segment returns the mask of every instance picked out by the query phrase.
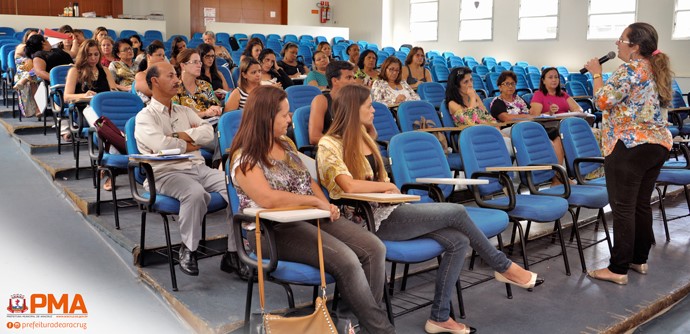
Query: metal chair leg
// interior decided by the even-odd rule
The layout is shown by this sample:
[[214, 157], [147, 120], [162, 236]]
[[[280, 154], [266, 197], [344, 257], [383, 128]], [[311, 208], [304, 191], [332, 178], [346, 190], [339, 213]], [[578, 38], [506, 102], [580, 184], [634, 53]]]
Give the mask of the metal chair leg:
[[164, 222], [165, 235], [166, 239], [166, 243], [168, 254], [168, 259], [171, 277], [172, 283], [173, 291], [178, 291], [177, 283], [176, 280], [176, 276], [174, 268], [174, 261], [175, 263], [174, 255], [172, 249], [171, 239], [170, 235], [169, 222], [166, 214], [160, 214], [163, 218]]

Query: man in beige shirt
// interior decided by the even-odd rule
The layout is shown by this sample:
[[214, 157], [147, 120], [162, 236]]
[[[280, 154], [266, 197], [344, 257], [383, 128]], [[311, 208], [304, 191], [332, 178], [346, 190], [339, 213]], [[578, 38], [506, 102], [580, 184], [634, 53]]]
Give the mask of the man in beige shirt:
[[[228, 202], [227, 191], [224, 174], [220, 171], [207, 167], [199, 151], [200, 147], [209, 145], [214, 139], [212, 125], [198, 117], [194, 110], [184, 106], [172, 104], [171, 98], [177, 93], [180, 83], [173, 66], [168, 63], [156, 63], [149, 68], [146, 78], [149, 87], [153, 93], [151, 101], [136, 117], [135, 136], [138, 148], [144, 155], [171, 149], [179, 149], [181, 153], [191, 154], [193, 158], [182, 160], [162, 161], [153, 163], [157, 192], [180, 200], [179, 222], [182, 241], [179, 254], [180, 269], [186, 274], [194, 276], [199, 275], [196, 252], [201, 236], [201, 225], [211, 199], [210, 192], [218, 192]], [[228, 251], [221, 262], [221, 269], [230, 272], [236, 272], [241, 276], [247, 269], [242, 267], [237, 256], [232, 229], [228, 227]], [[230, 223], [231, 210], [227, 207], [228, 223]]]

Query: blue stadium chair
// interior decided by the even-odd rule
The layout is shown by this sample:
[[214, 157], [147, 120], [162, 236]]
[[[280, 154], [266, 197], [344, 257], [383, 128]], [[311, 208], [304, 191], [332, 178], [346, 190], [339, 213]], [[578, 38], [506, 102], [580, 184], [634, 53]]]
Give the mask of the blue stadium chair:
[[[267, 37], [263, 34], [259, 33], [254, 33], [249, 37], [252, 38], [257, 38], [261, 40], [264, 45], [265, 45], [267, 41]], [[228, 39], [229, 41], [229, 38]]]
[[[128, 161], [129, 157], [126, 152], [119, 152], [119, 154], [111, 153], [106, 149], [102, 140], [92, 135], [89, 138], [89, 151], [93, 160], [94, 172], [96, 191], [96, 216], [100, 215], [101, 201], [101, 170], [111, 179], [113, 204], [116, 229], [120, 229], [119, 218], [119, 207], [117, 197], [116, 182], [117, 175], [122, 174], [127, 172]], [[91, 105], [95, 112], [100, 117], [106, 117], [123, 132], [127, 121], [138, 113], [144, 106], [142, 100], [136, 95], [126, 92], [104, 92], [96, 95], [91, 101]], [[97, 149], [93, 147], [97, 144]]]
[[[477, 65], [473, 67], [470, 67], [474, 73], [475, 73], [482, 77], [482, 78], [486, 77], [487, 74], [491, 72], [490, 71], [488, 67], [484, 65]], [[467, 61], [465, 61], [465, 63], [469, 65]]]
[[[573, 230], [577, 240], [577, 245], [583, 273], [587, 272], [583, 253], [583, 249], [593, 246], [606, 240], [610, 251], [612, 247], [605, 216], [603, 208], [609, 205], [607, 189], [605, 187], [586, 185], [572, 185], [564, 186], [569, 180], [567, 173], [561, 166], [545, 129], [541, 124], [534, 122], [522, 122], [512, 126], [511, 137], [515, 152], [517, 166], [548, 165], [556, 166], [562, 170], [561, 175], [566, 179], [561, 179], [562, 184], [557, 186], [543, 187], [549, 184], [557, 173], [553, 170], [520, 173], [521, 183], [535, 195], [558, 196], [569, 194], [563, 198], [567, 199], [573, 223]], [[581, 208], [595, 209], [599, 212], [597, 218], [601, 219], [606, 237], [583, 247], [579, 231], [579, 216]], [[568, 193], [566, 188], [570, 188]]]
[[449, 59], [451, 57], [455, 57], [455, 54], [454, 53], [449, 51], [446, 51], [442, 53], [442, 56], [447, 59]]
[[488, 67], [489, 68], [491, 68], [497, 65], [499, 65], [494, 57], [483, 57], [482, 60], [482, 64]]
[[390, 46], [386, 46], [381, 49], [381, 51], [384, 51], [388, 53], [389, 55], [390, 56], [395, 55], [396, 51], [395, 48], [394, 48]]
[[178, 37], [182, 38], [185, 42], [185, 43], [189, 43], [189, 40], [187, 36], [183, 35], [175, 34], [177, 35], [171, 35], [166, 42], [172, 44], [173, 39], [177, 38]]
[[499, 73], [503, 73], [501, 72], [505, 71], [509, 69], [501, 65], [496, 65], [492, 67], [490, 67], [490, 71], [492, 72]]
[[440, 64], [432, 66], [431, 71], [433, 81], [441, 84], [445, 87], [446, 82], [447, 83], [450, 72], [447, 66], [443, 63], [444, 64]]
[[[569, 75], [570, 74], [567, 68], [563, 66], [556, 66], [556, 68], [559, 74], [565, 78], [567, 78]], [[565, 83], [566, 81], [567, 80], [563, 80], [562, 83]]]
[[[474, 179], [489, 179], [489, 185], [469, 185], [475, 200], [479, 207], [503, 210], [508, 214], [510, 221], [514, 223], [511, 244], [513, 244], [516, 230], [518, 230], [525, 269], [529, 270], [529, 266], [525, 244], [529, 231], [524, 233], [520, 221], [524, 220], [541, 223], [554, 222], [554, 231], [559, 235], [566, 273], [569, 277], [570, 272], [560, 220], [568, 210], [568, 202], [565, 198], [552, 196], [524, 195], [515, 191], [510, 171], [486, 171], [488, 167], [501, 168], [512, 167], [513, 164], [500, 131], [492, 126], [478, 125], [464, 129], [460, 134], [459, 142], [465, 174]], [[569, 184], [565, 183], [566, 192], [569, 193]], [[564, 173], [561, 167], [559, 171]]]
[[528, 75], [525, 67], [515, 65], [515, 66], [510, 67], [509, 69], [513, 72], [517, 74], [521, 74], [524, 76]]
[[308, 85], [294, 85], [285, 89], [290, 107], [290, 111], [294, 113], [297, 109], [303, 106], [310, 106], [312, 101], [316, 96], [321, 94], [321, 90], [317, 87]]
[[294, 130], [295, 144], [299, 151], [315, 159], [316, 151], [315, 145], [310, 144], [309, 137], [309, 131], [308, 129], [310, 113], [310, 105], [306, 105], [295, 109], [292, 119], [292, 123]]
[[539, 75], [541, 74], [541, 70], [538, 67], [530, 65], [526, 68], [528, 74], [534, 73]]
[[489, 94], [483, 79], [482, 78], [479, 74], [472, 72], [473, 85], [475, 89], [475, 90], [482, 99], [489, 97]]
[[270, 40], [275, 40], [282, 41], [282, 37], [280, 35], [276, 34], [270, 34], [266, 35], [266, 41], [268, 42]]
[[445, 98], [445, 88], [440, 83], [434, 82], [423, 82], [418, 85], [417, 92], [421, 99], [431, 103], [438, 111]]
[[119, 35], [119, 38], [123, 39], [128, 39], [132, 36], [134, 35], [138, 35], [138, 32], [134, 30], [122, 30]]
[[15, 33], [15, 31], [13, 28], [4, 26], [6, 27], [0, 27], [0, 36], [9, 36], [13, 37]]
[[452, 56], [447, 59], [448, 67], [450, 68], [461, 67], [465, 66], [465, 64], [462, 58], [457, 56]]
[[503, 60], [498, 62], [498, 65], [503, 66], [505, 68], [510, 68], [512, 64], [509, 62], [505, 60]]
[[500, 95], [499, 87], [497, 83], [498, 78], [500, 75], [500, 73], [490, 72], [492, 73], [488, 73], [485, 77], [485, 82], [487, 90], [489, 94], [489, 96], [496, 96]]
[[521, 98], [526, 102], [528, 107], [531, 108], [531, 101], [533, 97], [533, 95], [532, 93], [528, 93], [521, 96]]
[[534, 91], [529, 87], [529, 83], [523, 74], [517, 73], [516, 75], [517, 79], [516, 86], [516, 93], [521, 96], [528, 93], [532, 93]]
[[[61, 143], [62, 137], [60, 133], [60, 123], [63, 121], [67, 121], [68, 117], [67, 115], [68, 109], [66, 102], [64, 100], [64, 89], [67, 74], [72, 65], [60, 65], [51, 69], [50, 73], [49, 102], [51, 106], [57, 138], [58, 146], [58, 154], [61, 154], [61, 148], [64, 143]], [[44, 135], [46, 135], [46, 129], [47, 127], [44, 119]], [[42, 112], [46, 115], [46, 109]], [[66, 144], [71, 144], [71, 142]]]
[[591, 180], [585, 180], [585, 176], [603, 166], [604, 159], [600, 149], [599, 144], [586, 120], [579, 118], [571, 117], [561, 121], [559, 129], [565, 156], [565, 166], [571, 178], [575, 178], [579, 184], [583, 184], [605, 186], [605, 178], [602, 177]]
[[517, 61], [515, 64], [515, 66], [519, 66], [524, 68], [524, 70], [525, 68], [526, 70], [529, 65], [529, 63], [525, 61]]
[[343, 37], [339, 36], [334, 36], [332, 40], [333, 45], [335, 45], [343, 41], [345, 41], [345, 39]]
[[157, 30], [148, 30], [144, 32], [144, 39], [153, 40], [158, 40], [163, 41], [164, 39], [162, 32]]
[[217, 124], [219, 147], [218, 145], [220, 151], [223, 152], [221, 158], [223, 162], [227, 160], [228, 156], [227, 150], [231, 147], [233, 138], [239, 127], [243, 113], [243, 110], [234, 110], [232, 111], [224, 112], [219, 119]]
[[528, 72], [526, 79], [527, 77], [529, 87], [534, 91], [538, 90], [540, 86], [541, 79], [541, 75], [540, 73]]
[[[218, 71], [222, 74], [228, 85], [230, 89], [233, 89], [237, 87], [235, 82], [234, 81], [231, 73], [227, 66], [218, 66]], [[231, 95], [229, 91], [227, 95]]]
[[297, 44], [299, 43], [299, 40], [296, 35], [292, 34], [285, 34], [283, 38], [283, 42], [286, 43], [291, 42]]
[[301, 58], [302, 62], [308, 67], [312, 67], [313, 58], [313, 54], [311, 48], [308, 46], [300, 44], [298, 47], [298, 58]]
[[376, 140], [380, 147], [381, 155], [384, 157], [388, 157], [388, 146], [392, 137], [400, 133], [400, 130], [393, 115], [386, 105], [379, 102], [373, 102], [372, 105], [375, 110], [373, 124], [377, 133], [377, 140]]
[[[145, 248], [146, 214], [150, 212], [160, 214], [163, 220], [166, 244], [164, 257], [167, 257], [173, 290], [178, 291], [174, 266], [176, 261], [178, 248], [174, 250], [171, 241], [168, 215], [179, 215], [180, 203], [177, 199], [157, 193], [154, 187], [150, 187], [149, 192], [140, 192], [144, 180], [148, 180], [148, 184], [155, 185], [155, 177], [150, 163], [133, 161], [128, 164], [129, 183], [133, 198], [140, 206], [142, 212], [141, 217], [141, 238], [139, 247], [140, 251], [137, 263], [143, 267], [147, 265], [145, 256], [148, 250]], [[128, 154], [140, 154], [134, 134], [137, 120], [133, 117], [126, 122], [125, 130]], [[219, 193], [213, 192], [207, 208], [207, 214], [216, 212], [225, 209], [228, 204]], [[204, 256], [198, 256], [201, 258], [209, 256], [218, 255], [218, 252], [211, 249], [205, 249]], [[202, 225], [202, 240], [205, 239], [205, 216]], [[198, 247], [203, 247], [203, 240]]]

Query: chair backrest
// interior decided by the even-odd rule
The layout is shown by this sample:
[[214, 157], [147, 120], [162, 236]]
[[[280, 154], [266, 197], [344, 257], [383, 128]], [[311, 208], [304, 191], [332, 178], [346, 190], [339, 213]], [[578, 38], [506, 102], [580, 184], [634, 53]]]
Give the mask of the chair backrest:
[[565, 84], [566, 92], [567, 90], [568, 95], [573, 96], [585, 96], [589, 95], [587, 90], [583, 83], [578, 81], [572, 80], [571, 80]]
[[282, 49], [282, 45], [280, 40], [277, 40], [271, 39], [267, 41], [266, 46], [268, 48], [272, 50], [277, 53], [281, 53], [280, 52]]
[[488, 112], [489, 111], [491, 110], [491, 103], [493, 102], [494, 98], [495, 97], [488, 97], [483, 99], [483, 103]]
[[491, 72], [486, 75], [485, 80], [486, 87], [489, 94], [489, 96], [497, 96], [501, 93], [500, 92], [497, 82], [498, 78], [500, 75], [500, 73]]
[[219, 70], [218, 71], [222, 74], [226, 81], [229, 87], [229, 88], [233, 89], [237, 87], [232, 77], [232, 75], [229, 69], [225, 66], [220, 66], [216, 68]]
[[523, 67], [525, 70], [529, 65], [529, 63], [525, 61], [517, 61], [515, 64], [515, 66]]
[[683, 108], [688, 107], [688, 106], [686, 102], [683, 98], [683, 94], [675, 90], [673, 92], [672, 107], [675, 108]]
[[306, 105], [295, 109], [292, 119], [292, 122], [294, 130], [295, 143], [298, 148], [304, 147], [310, 145], [309, 136], [309, 131], [308, 129], [310, 113], [310, 105]]
[[[543, 126], [536, 122], [520, 122], [512, 126], [511, 133], [512, 144], [515, 149], [515, 153], [516, 161], [518, 166], [558, 164], [559, 163], [551, 142]], [[531, 173], [533, 184], [539, 184], [547, 182], [553, 178], [554, 173], [551, 169], [546, 171], [535, 171]], [[527, 184], [526, 173], [521, 173], [520, 177], [523, 184]]]
[[[568, 77], [569, 73], [570, 74], [567, 68], [563, 66], [556, 66], [556, 68], [558, 72], [563, 78]], [[566, 81], [562, 79], [562, 83], [565, 83]]]
[[132, 36], [134, 35], [138, 35], [138, 32], [134, 30], [122, 30], [120, 33], [119, 37], [122, 39], [128, 39]]
[[217, 125], [219, 148], [224, 161], [226, 157], [226, 151], [231, 147], [233, 138], [239, 127], [243, 113], [243, 110], [236, 110], [223, 113], [219, 119]]
[[148, 30], [144, 32], [144, 39], [154, 40], [158, 40], [163, 41], [163, 35], [161, 31], [155, 30]]
[[482, 78], [479, 74], [472, 72], [473, 85], [478, 94], [479, 94], [481, 98], [485, 98], [489, 96], [489, 94], [486, 86], [483, 79]]
[[445, 102], [445, 97], [441, 102], [440, 106], [441, 120], [443, 126], [446, 127], [455, 127], [456, 125], [451, 115]]
[[527, 80], [530, 87], [531, 88], [535, 91], [539, 89], [540, 84], [541, 80], [541, 75], [540, 73], [528, 72], [527, 76]]
[[431, 72], [433, 81], [439, 83], [443, 83], [447, 82], [450, 72], [445, 63], [445, 62], [432, 66]]
[[493, 57], [483, 57], [482, 60], [482, 64], [490, 68], [495, 66], [498, 65], [498, 64], [495, 58]]
[[119, 129], [124, 130], [127, 121], [138, 113], [144, 106], [142, 100], [136, 95], [126, 92], [103, 92], [95, 95], [91, 101], [90, 105], [99, 117], [104, 116], [110, 119]]
[[240, 83], [239, 80], [240, 76], [240, 72], [239, 67], [234, 67], [231, 74], [232, 78], [232, 80], [235, 84], [236, 87], [239, 87]]
[[521, 96], [521, 97], [527, 104], [530, 109], [531, 107], [531, 101], [533, 97], [533, 95], [532, 93], [528, 93]]
[[[135, 133], [136, 117], [131, 117], [125, 124], [125, 131], [127, 153], [130, 155], [135, 154], [140, 154], [135, 137]], [[145, 179], [145, 175], [141, 172], [139, 167], [135, 168], [134, 178], [138, 184], [143, 184]]]
[[[392, 161], [391, 166], [394, 181], [399, 188], [405, 184], [416, 183], [416, 179], [424, 177], [437, 178], [452, 178], [453, 176], [450, 170], [446, 156], [437, 138], [429, 133], [416, 131], [402, 133], [395, 136], [391, 139], [389, 147], [389, 153]], [[420, 196], [422, 202], [433, 202], [425, 191], [416, 190], [409, 192]], [[447, 185], [440, 185], [444, 198], [449, 196], [453, 190], [453, 186]]]
[[465, 64], [462, 58], [457, 56], [450, 56], [447, 61], [450, 68], [460, 67], [465, 66]]
[[290, 111], [294, 113], [297, 108], [304, 106], [310, 106], [313, 99], [317, 96], [321, 94], [321, 92], [319, 88], [315, 86], [305, 85], [294, 85], [285, 89], [290, 107]]
[[[476, 73], [482, 77], [484, 77], [490, 72], [488, 67], [484, 65], [477, 65], [472, 68], [472, 70], [475, 74]], [[465, 61], [466, 65], [468, 63], [467, 60]]]
[[433, 121], [436, 126], [441, 128], [442, 124], [434, 107], [428, 101], [407, 101], [400, 104], [397, 115], [400, 129], [404, 132], [414, 131], [414, 122], [420, 120], [422, 116], [427, 120]]
[[72, 66], [73, 65], [61, 65], [52, 68], [49, 74], [50, 79], [50, 83], [52, 86], [57, 85], [64, 85], [66, 82], [66, 77], [69, 70]]
[[491, 72], [500, 73], [507, 70], [507, 68], [501, 65], [496, 65], [492, 67], [489, 67]]
[[[486, 167], [503, 167], [512, 166], [512, 162], [504, 141], [503, 137], [500, 131], [494, 127], [486, 125], [477, 125], [464, 129], [460, 134], [459, 147], [466, 177], [471, 177], [474, 173], [485, 171]], [[479, 191], [481, 195], [487, 195], [503, 191], [497, 179], [489, 178], [490, 184], [478, 186]]]
[[517, 74], [521, 74], [524, 76], [526, 76], [527, 72], [526, 68], [521, 66], [515, 65], [511, 67], [510, 66], [510, 70], [516, 73]]
[[541, 74], [541, 70], [537, 67], [532, 65], [530, 65], [526, 67], [526, 69], [528, 74], [534, 73], [539, 75]]
[[377, 132], [378, 139], [385, 141], [390, 141], [392, 137], [400, 133], [400, 130], [391, 112], [386, 105], [379, 102], [373, 102], [372, 105], [375, 110], [373, 124]]
[[516, 91], [518, 94], [523, 93], [523, 94], [528, 93], [532, 93], [533, 90], [529, 87], [529, 85], [528, 81], [524, 75], [524, 74], [520, 73], [516, 73], [517, 80], [516, 85]]
[[[587, 121], [581, 118], [571, 117], [573, 118], [567, 118], [561, 121], [559, 130], [561, 135], [562, 143], [565, 155], [565, 161], [566, 167], [570, 175], [574, 175], [574, 167], [573, 163], [575, 159], [583, 157], [602, 157], [599, 145]], [[583, 175], [587, 175], [601, 166], [601, 164], [595, 163], [580, 163], [580, 169]]]
[[299, 41], [296, 35], [292, 34], [286, 34], [285, 36], [284, 34], [283, 40], [285, 43], [292, 42], [297, 44]]
[[442, 103], [445, 98], [445, 88], [440, 83], [436, 82], [423, 82], [418, 85], [417, 92], [421, 99], [426, 101], [430, 103], [437, 109], [439, 109]]

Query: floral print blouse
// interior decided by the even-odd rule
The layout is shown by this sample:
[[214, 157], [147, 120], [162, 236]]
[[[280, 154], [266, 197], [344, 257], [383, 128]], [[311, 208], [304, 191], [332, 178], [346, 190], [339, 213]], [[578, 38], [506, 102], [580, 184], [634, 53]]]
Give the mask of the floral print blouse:
[[457, 126], [465, 125], [488, 124], [497, 122], [496, 119], [483, 109], [478, 107], [474, 107], [472, 108], [460, 108], [450, 113], [454, 121]]
[[380, 79], [373, 81], [371, 89], [372, 100], [376, 102], [380, 102], [388, 106], [396, 104], [396, 100], [399, 95], [405, 95], [405, 101], [420, 100], [419, 95], [404, 81], [399, 82], [403, 89], [395, 89], [389, 85], [387, 81]]
[[629, 148], [645, 143], [658, 144], [663, 146], [670, 150], [672, 146], [672, 136], [666, 127], [667, 121], [660, 107], [659, 98], [651, 66], [648, 60], [636, 60], [623, 64], [614, 72], [604, 86], [595, 92], [595, 100], [598, 108], [603, 111], [602, 118], [602, 143], [604, 156], [611, 154], [617, 141], [620, 140]]
[[[512, 115], [525, 114], [529, 114], [529, 109], [526, 102], [519, 96], [515, 94], [513, 102], [509, 102], [502, 99], [501, 96], [498, 96], [493, 99], [490, 106], [492, 116], [497, 119], [499, 114], [505, 112]], [[506, 105], [506, 110], [494, 110], [500, 108], [494, 108], [494, 103], [498, 100], [502, 101]]]
[[[264, 166], [259, 162], [258, 164], [272, 189], [289, 192], [301, 195], [314, 195], [312, 188], [312, 179], [310, 173], [297, 154], [297, 150], [293, 142], [288, 137], [284, 136], [279, 139], [287, 143], [289, 147], [286, 151], [286, 158], [281, 161], [272, 160], [273, 166]], [[231, 177], [239, 198], [239, 206], [240, 210], [247, 208], [259, 207], [242, 189], [236, 182], [236, 170], [243, 158], [241, 150], [234, 154], [231, 173]]]
[[173, 103], [189, 107], [196, 111], [198, 113], [206, 111], [211, 106], [220, 106], [220, 102], [216, 96], [212, 87], [211, 84], [205, 81], [197, 79], [195, 82], [196, 88], [195, 92], [191, 94], [186, 90], [183, 84], [180, 84], [177, 95], [172, 98]]
[[[341, 139], [329, 135], [323, 137], [319, 140], [316, 160], [318, 168], [319, 181], [328, 191], [331, 198], [335, 199], [339, 199], [343, 191], [334, 179], [340, 175], [347, 175], [353, 177], [344, 161], [344, 149]], [[375, 225], [377, 231], [380, 225], [398, 205], [391, 205], [375, 203], [370, 203], [374, 211]], [[374, 173], [372, 167], [364, 158], [362, 166], [365, 172], [365, 180], [374, 181]], [[352, 217], [352, 210], [343, 210], [343, 216], [349, 220], [357, 221], [356, 217]], [[382, 176], [388, 183], [389, 181], [387, 174]]]
[[125, 86], [130, 86], [134, 82], [137, 71], [137, 65], [133, 63], [131, 67], [122, 61], [112, 61], [108, 67], [113, 76], [116, 83]]

